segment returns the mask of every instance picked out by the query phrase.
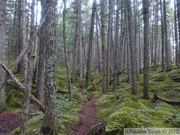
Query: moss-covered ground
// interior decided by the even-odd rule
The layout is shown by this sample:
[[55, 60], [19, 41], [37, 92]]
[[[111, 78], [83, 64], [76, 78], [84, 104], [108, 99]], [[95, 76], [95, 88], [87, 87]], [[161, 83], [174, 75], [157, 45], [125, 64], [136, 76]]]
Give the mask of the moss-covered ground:
[[[114, 93], [111, 89], [111, 86], [106, 94], [102, 94], [101, 87], [101, 75], [97, 72], [93, 72], [93, 85], [91, 85], [86, 89], [83, 90], [84, 96], [79, 91], [79, 82], [72, 84], [73, 94], [72, 102], [68, 100], [68, 94], [63, 94], [58, 93], [58, 111], [60, 130], [60, 135], [68, 135], [71, 125], [79, 122], [79, 116], [78, 111], [83, 103], [90, 97], [94, 97], [98, 99], [97, 107], [98, 111], [98, 120], [101, 122], [105, 122], [105, 130], [107, 134], [111, 135], [119, 134], [119, 135], [123, 134], [123, 129], [126, 127], [180, 127], [180, 106], [173, 106], [163, 102], [159, 101], [155, 103], [152, 102], [153, 94], [156, 93], [160, 96], [167, 99], [172, 100], [178, 100], [180, 96], [180, 83], [171, 79], [180, 76], [180, 69], [175, 69], [167, 73], [162, 73], [160, 68], [155, 71], [150, 71], [150, 80], [149, 84], [150, 94], [151, 100], [145, 100], [142, 98], [143, 92], [143, 77], [142, 73], [138, 82], [138, 95], [131, 95], [131, 85], [127, 83], [127, 76], [124, 74], [121, 75], [116, 91]], [[22, 112], [23, 95], [17, 86], [10, 81], [10, 84], [7, 84], [6, 89], [7, 110], [21, 114]], [[43, 113], [38, 110], [34, 105], [30, 105], [30, 114], [38, 114], [31, 117], [27, 129], [29, 134], [39, 134], [40, 129], [42, 125], [43, 119]], [[67, 83], [66, 70], [62, 67], [57, 67], [57, 89], [67, 91]], [[17, 78], [22, 82], [23, 80], [21, 75], [16, 74]], [[31, 93], [35, 94], [35, 89], [33, 88]], [[11, 133], [14, 133], [20, 129], [18, 128]], [[85, 84], [85, 78], [81, 81]], [[90, 92], [95, 91], [92, 93]], [[32, 85], [35, 86], [35, 84]]]
[[167, 99], [172, 100], [180, 100], [180, 83], [175, 81], [171, 80], [172, 76], [177, 78], [180, 74], [180, 69], [173, 70], [168, 73], [163, 73], [159, 68], [158, 70], [150, 72], [150, 83], [149, 87], [151, 100], [146, 100], [142, 98], [143, 94], [143, 75], [140, 75], [140, 79], [138, 82], [138, 95], [131, 95], [131, 87], [127, 82], [126, 84], [127, 76], [125, 75], [121, 75], [117, 90], [114, 92], [110, 91], [106, 94], [100, 96], [97, 106], [99, 114], [99, 121], [105, 122], [105, 130], [107, 134], [112, 135], [116, 134], [119, 135], [123, 134], [123, 128], [150, 128], [154, 127], [158, 128], [169, 127], [180, 127], [180, 106], [173, 106], [164, 102], [158, 101], [155, 103], [152, 102], [153, 95], [156, 93], [160, 96]]

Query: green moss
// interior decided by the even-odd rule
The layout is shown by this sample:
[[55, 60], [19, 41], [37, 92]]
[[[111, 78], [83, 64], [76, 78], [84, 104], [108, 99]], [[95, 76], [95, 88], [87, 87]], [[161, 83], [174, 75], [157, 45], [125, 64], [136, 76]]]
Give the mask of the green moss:
[[87, 100], [85, 95], [82, 95], [79, 91], [75, 90], [73, 90], [73, 100], [77, 102], [81, 102], [81, 103], [86, 101]]
[[102, 92], [100, 91], [94, 91], [92, 94], [93, 97], [98, 98], [102, 95]]
[[[124, 90], [120, 85], [119, 88], [116, 92], [106, 94], [101, 96], [97, 105], [99, 118], [100, 121], [106, 121], [106, 130], [107, 134], [114, 134], [121, 133], [123, 132], [123, 128], [127, 127], [129, 128], [136, 127], [170, 127], [177, 126], [179, 123], [179, 115], [174, 115], [179, 113], [180, 111], [176, 107], [169, 105], [165, 103], [151, 103], [151, 101], [142, 99], [142, 97], [143, 93], [139, 90], [137, 95], [134, 95], [130, 94], [130, 90]], [[166, 86], [165, 87], [170, 89], [174, 83], [168, 79], [164, 80], [166, 81], [158, 82], [153, 82], [152, 80], [150, 84], [155, 85], [155, 83], [160, 83], [157, 85], [152, 87], [152, 89], [160, 87], [164, 88], [164, 84]], [[172, 91], [166, 91], [162, 90], [161, 92], [162, 96], [163, 94], [167, 95]], [[150, 92], [150, 96], [153, 97], [153, 93]], [[138, 84], [141, 89], [143, 87]]]

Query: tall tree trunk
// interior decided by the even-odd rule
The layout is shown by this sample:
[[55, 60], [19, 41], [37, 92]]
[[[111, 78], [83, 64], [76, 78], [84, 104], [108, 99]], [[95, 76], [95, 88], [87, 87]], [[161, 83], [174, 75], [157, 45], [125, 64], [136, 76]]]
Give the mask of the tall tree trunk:
[[[17, 40], [16, 38], [17, 42], [15, 43], [17, 43], [16, 47], [17, 51], [16, 49], [17, 53], [17, 57], [20, 53], [22, 48], [22, 10], [21, 12], [22, 8], [22, 3], [21, 5], [22, 1], [23, 0], [19, 0], [18, 3], [17, 9], [18, 11], [17, 10], [18, 19], [16, 23], [17, 23], [17, 28], [16, 26], [17, 32], [17, 38], [16, 36]], [[22, 73], [24, 73], [23, 60], [24, 59], [22, 59], [18, 66], [18, 73], [24, 74]]]
[[57, 1], [47, 0], [44, 5], [45, 5], [44, 9], [43, 10], [45, 11], [46, 17], [44, 24], [43, 24], [46, 29], [45, 30], [45, 34], [44, 38], [45, 42], [45, 108], [46, 108], [44, 116], [42, 131], [45, 134], [50, 134], [57, 135], [58, 133], [58, 126], [57, 107], [57, 98], [56, 79], [56, 53], [57, 39], [56, 35], [57, 27], [56, 9]]
[[112, 41], [113, 35], [112, 31], [113, 33], [113, 17], [114, 3], [115, 0], [109, 0], [109, 12], [108, 23], [108, 27], [107, 42], [107, 47], [106, 62], [106, 72], [107, 70], [106, 75], [106, 79], [107, 77], [106, 82], [106, 86], [107, 90], [109, 86], [109, 66], [110, 60], [109, 62], [110, 58], [110, 47], [111, 47], [113, 42]]
[[89, 45], [88, 54], [87, 65], [86, 80], [86, 86], [85, 84], [86, 88], [88, 87], [91, 80], [91, 76], [92, 64], [92, 50], [93, 40], [94, 26], [95, 13], [96, 9], [96, 0], [94, 0], [93, 3], [92, 9], [91, 22], [90, 32], [89, 39]]
[[170, 56], [169, 48], [168, 45], [169, 47], [168, 43], [168, 39], [167, 26], [166, 11], [166, 0], [163, 0], [163, 5], [164, 13], [163, 11], [164, 15], [164, 31], [165, 45], [165, 59], [166, 63], [165, 61], [166, 65], [166, 72], [169, 72], [170, 68], [169, 58]]
[[178, 61], [179, 59], [178, 63], [180, 63], [180, 0], [177, 0], [177, 13], [178, 27], [178, 36], [179, 34], [178, 39]]
[[143, 0], [143, 12], [144, 28], [144, 90], [143, 97], [148, 100], [150, 99], [149, 94], [149, 11], [150, 13], [149, 8], [149, 0]]
[[180, 50], [179, 49], [178, 42], [178, 38], [177, 25], [177, 0], [174, 0], [174, 24], [175, 38], [175, 48], [176, 46], [175, 51], [175, 60], [176, 66], [179, 66], [180, 62], [180, 58], [178, 54], [178, 53]]
[[105, 0], [101, 0], [101, 4], [100, 2], [101, 8], [101, 36], [102, 50], [102, 91], [104, 94], [107, 90], [106, 89], [106, 55], [105, 40]]
[[[27, 44], [27, 29], [28, 31], [27, 27], [27, 23], [26, 10], [26, 0], [22, 0], [21, 10], [22, 14], [21, 21], [21, 37], [20, 37], [22, 40], [21, 48], [20, 51], [24, 50], [23, 49]], [[20, 64], [21, 65], [20, 68], [21, 68], [20, 71], [24, 76], [25, 83], [26, 83], [27, 73], [27, 63], [28, 59], [27, 57], [27, 53], [25, 53], [23, 58]]]
[[68, 58], [66, 44], [66, 0], [64, 0], [64, 4], [63, 19], [63, 35], [64, 49], [64, 53], [65, 57], [64, 55], [65, 59], [66, 69], [68, 84], [69, 98], [70, 102], [72, 98], [71, 80], [70, 71]]
[[[5, 58], [5, 34], [6, 36], [5, 31], [6, 15], [6, 0], [1, 0], [0, 3], [0, 61], [3, 62], [4, 62]], [[5, 91], [4, 87], [0, 89], [0, 114], [5, 108]], [[0, 83], [3, 83], [5, 78], [5, 74], [2, 68], [3, 67], [0, 67], [0, 71], [1, 75], [0, 79]]]
[[160, 5], [161, 10], [160, 8], [161, 12], [161, 38], [162, 42], [161, 40], [162, 48], [162, 52], [161, 50], [162, 57], [161, 55], [162, 59], [162, 70], [164, 73], [165, 69], [165, 49], [164, 42], [165, 44], [164, 33], [164, 20], [163, 9], [163, 5], [162, 0], [160, 0], [160, 3], [161, 7]]
[[100, 52], [99, 38], [99, 30], [98, 26], [99, 22], [98, 24], [99, 21], [97, 11], [96, 14], [96, 39], [97, 41], [96, 40], [97, 44], [98, 57], [97, 55], [98, 59], [98, 67], [100, 74], [101, 72], [101, 65]]
[[136, 81], [137, 83], [136, 74], [137, 74], [136, 71], [137, 70], [136, 65], [137, 65], [136, 62], [135, 51], [135, 47], [133, 41], [133, 36], [132, 25], [133, 27], [132, 22], [132, 13], [131, 0], [128, 0], [126, 1], [127, 7], [128, 23], [129, 39], [130, 52], [131, 58], [131, 66], [132, 74], [131, 72], [132, 76], [132, 94], [137, 94], [137, 86]]
[[[33, 71], [34, 64], [34, 60], [32, 52], [33, 46], [33, 41], [31, 40], [29, 40], [29, 46], [28, 51], [27, 55], [28, 54], [27, 71], [26, 75], [27, 75], [25, 79], [25, 84], [26, 90], [24, 94], [25, 95], [24, 98], [23, 112], [22, 121], [21, 132], [22, 134], [26, 134], [26, 130], [28, 122], [29, 116], [29, 110], [30, 98], [32, 85]], [[33, 39], [34, 31], [34, 14], [35, 14], [34, 12], [35, 0], [32, 1], [31, 10], [31, 20], [30, 35], [30, 39]], [[25, 12], [26, 7], [26, 3], [27, 2], [23, 1], [23, 8]], [[23, 40], [23, 44], [26, 44], [27, 44], [25, 39], [25, 42], [23, 38]], [[23, 35], [26, 40], [26, 33], [22, 33], [25, 35]], [[24, 17], [26, 17], [25, 15]], [[24, 32], [26, 32], [25, 30]], [[22, 45], [24, 46], [26, 45]]]
[[115, 91], [117, 85], [118, 77], [117, 78], [118, 67], [117, 54], [117, 50], [119, 43], [119, 18], [120, 4], [119, 0], [116, 1], [117, 6], [116, 13], [116, 24], [115, 28], [116, 26], [115, 33], [115, 39], [114, 54], [114, 78], [113, 87], [113, 91]]
[[139, 29], [140, 25], [139, 27], [139, 9], [138, 8], [139, 4], [138, 0], [134, 0], [134, 38], [135, 50], [134, 54], [135, 52], [136, 66], [136, 73], [137, 71], [136, 76], [138, 81], [139, 79], [139, 31], [140, 33]]
[[79, 87], [82, 88], [83, 87], [82, 83], [83, 73], [83, 53], [82, 44], [83, 44], [82, 41], [83, 43], [82, 37], [83, 39], [82, 35], [83, 37], [82, 24], [82, 19], [81, 12], [82, 4], [82, 0], [79, 0], [79, 4], [78, 8], [80, 8], [78, 10], [79, 14], [78, 12], [79, 16]]
[[80, 0], [76, 0], [75, 3], [76, 1], [76, 6], [75, 10], [76, 16], [76, 28], [75, 32], [76, 30], [75, 37], [75, 43], [74, 41], [75, 45], [74, 48], [73, 61], [73, 65], [72, 78], [72, 82], [75, 82], [76, 78], [77, 80], [78, 70], [78, 56], [79, 56], [78, 52], [80, 40], [80, 34], [79, 36], [80, 32], [79, 34], [80, 27], [79, 18], [79, 11], [80, 13], [79, 9], [80, 11], [79, 6]]
[[155, 10], [155, 18], [154, 33], [154, 41], [155, 47], [154, 52], [155, 50], [154, 55], [155, 53], [154, 58], [154, 60], [153, 67], [156, 68], [158, 67], [158, 43], [159, 45], [158, 41], [159, 37], [158, 39], [158, 25], [159, 17], [158, 13], [159, 9], [159, 3], [160, 2], [156, 1]]
[[[38, 37], [39, 37], [38, 40], [39, 40], [38, 45], [38, 51], [37, 64], [36, 68], [37, 67], [37, 76], [36, 87], [37, 85], [36, 92], [36, 96], [39, 101], [44, 102], [44, 69], [45, 53], [44, 49], [45, 45], [45, 31], [46, 27], [43, 23], [42, 26], [39, 32]], [[45, 6], [46, 6], [44, 1], [41, 1], [41, 10], [42, 8], [41, 15], [41, 22], [44, 17], [45, 15]]]

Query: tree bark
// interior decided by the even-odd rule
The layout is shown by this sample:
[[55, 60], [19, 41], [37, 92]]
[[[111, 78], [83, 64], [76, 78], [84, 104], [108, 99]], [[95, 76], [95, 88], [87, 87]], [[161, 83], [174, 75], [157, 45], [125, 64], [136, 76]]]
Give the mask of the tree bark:
[[106, 61], [106, 72], [107, 70], [106, 77], [106, 87], [108, 90], [109, 84], [109, 66], [111, 61], [110, 60], [110, 55], [111, 57], [110, 52], [111, 54], [110, 46], [112, 49], [113, 41], [113, 16], [114, 4], [115, 0], [109, 0], [109, 10], [108, 23], [108, 27], [107, 42], [107, 46]]
[[57, 20], [56, 15], [57, 11], [56, 10], [57, 0], [51, 1], [53, 0], [46, 0], [45, 3], [44, 12], [45, 10], [46, 18], [44, 23], [45, 29], [45, 34], [44, 38], [45, 42], [45, 88], [45, 99], [44, 97], [45, 103], [45, 113], [43, 123], [43, 125], [41, 129], [44, 134], [50, 134], [57, 135], [58, 133], [58, 126], [57, 107], [57, 100], [56, 77], [56, 53], [57, 39], [56, 35], [57, 29]]
[[[38, 52], [37, 63], [37, 79], [36, 84], [37, 88], [36, 91], [36, 95], [37, 99], [41, 101], [42, 102], [44, 102], [44, 65], [45, 67], [44, 63], [45, 59], [44, 60], [45, 54], [45, 49], [44, 51], [45, 45], [45, 32], [46, 26], [43, 24], [45, 23], [43, 23], [41, 28], [38, 34], [39, 38]], [[42, 7], [41, 13], [41, 17], [42, 17], [41, 19], [45, 16], [45, 11], [44, 7], [46, 6], [45, 3], [45, 1], [41, 1], [41, 9]]]
[[131, 0], [128, 0], [126, 1], [127, 7], [128, 22], [129, 40], [130, 51], [131, 61], [131, 66], [132, 74], [131, 72], [132, 78], [132, 94], [137, 94], [137, 86], [136, 81], [137, 83], [136, 73], [137, 75], [136, 70], [137, 70], [136, 65], [137, 65], [136, 62], [135, 52], [135, 48], [133, 40], [133, 36], [132, 25], [133, 27], [132, 20], [132, 13]]
[[179, 34], [178, 39], [178, 64], [180, 64], [180, 0], [177, 0], [177, 13], [178, 27], [178, 34], [179, 32], [178, 36]]
[[162, 53], [161, 51], [162, 56], [161, 54], [162, 62], [162, 64], [161, 62], [162, 66], [162, 70], [164, 73], [165, 69], [165, 49], [164, 42], [165, 44], [164, 31], [164, 20], [163, 9], [163, 5], [162, 0], [160, 0], [160, 3], [161, 7], [160, 5], [161, 10], [160, 8], [161, 12], [161, 38], [162, 42], [161, 40], [162, 48]]
[[101, 6], [101, 36], [102, 50], [102, 92], [105, 93], [107, 91], [106, 86], [106, 55], [105, 40], [105, 0], [101, 0], [100, 4]]
[[149, 11], [150, 13], [149, 8], [149, 0], [143, 0], [143, 12], [144, 28], [144, 78], [143, 76], [144, 80], [144, 88], [143, 97], [148, 100], [150, 99], [149, 94]]
[[116, 27], [115, 32], [115, 39], [114, 54], [114, 74], [113, 77], [114, 77], [113, 81], [114, 79], [113, 84], [113, 91], [117, 90], [116, 89], [118, 78], [117, 74], [118, 70], [118, 63], [117, 54], [117, 50], [119, 43], [119, 16], [120, 8], [120, 4], [119, 0], [116, 1], [117, 6], [116, 13], [116, 24], [115, 29]]
[[[20, 130], [21, 134], [26, 134], [26, 130], [29, 117], [29, 112], [30, 98], [32, 82], [33, 68], [33, 61], [30, 60], [30, 58], [28, 62], [28, 58], [32, 57], [31, 56], [31, 50], [29, 50], [33, 48], [29, 45], [32, 45], [33, 44], [29, 44], [28, 53], [29, 56], [28, 57], [26, 52], [23, 58], [23, 68], [25, 69], [23, 69], [25, 84], [26, 90], [24, 91], [24, 95], [23, 112], [22, 117], [21, 128]], [[22, 21], [23, 19], [22, 24], [22, 46], [25, 47], [27, 43], [27, 38], [26, 34], [27, 30], [26, 24], [27, 26], [26, 13], [26, 0], [23, 0], [22, 3]], [[31, 14], [33, 14], [32, 12]]]
[[155, 50], [154, 55], [155, 53], [154, 58], [153, 68], [157, 68], [158, 66], [158, 40], [159, 42], [158, 33], [158, 25], [159, 17], [158, 13], [159, 9], [159, 3], [160, 2], [156, 1], [155, 10], [155, 18], [154, 33], [154, 40], [155, 48], [154, 52]]
[[134, 0], [134, 38], [135, 50], [134, 54], [135, 52], [136, 66], [136, 74], [137, 80], [141, 79], [139, 77], [139, 32], [140, 34], [139, 27], [140, 27], [139, 24], [139, 9], [138, 8], [139, 4], [138, 0]]
[[94, 0], [93, 3], [92, 9], [91, 22], [90, 30], [89, 41], [88, 57], [87, 62], [87, 66], [86, 79], [86, 83], [85, 87], [87, 88], [89, 86], [91, 79], [92, 62], [92, 56], [93, 42], [94, 27], [95, 14], [96, 8], [96, 0]]
[[177, 25], [177, 2], [178, 1], [174, 0], [174, 25], [175, 39], [175, 60], [176, 66], [179, 66], [180, 62], [180, 59], [178, 58], [180, 58], [178, 54], [179, 50], [178, 41]]
[[[0, 3], [0, 61], [4, 62], [5, 58], [5, 34], [6, 36], [5, 31], [6, 13], [6, 0], [1, 0]], [[5, 108], [5, 91], [4, 87], [1, 87], [0, 90], [0, 112], [2, 112]], [[2, 68], [0, 66], [0, 74], [1, 72], [0, 79], [0, 84], [2, 84], [5, 80], [5, 74]]]
[[166, 72], [169, 72], [170, 68], [170, 63], [169, 59], [170, 55], [168, 41], [167, 25], [166, 8], [166, 0], [163, 0], [163, 5], [164, 13], [163, 11], [164, 15], [163, 18], [164, 16], [164, 31], [165, 45], [165, 60], [166, 62], [165, 61], [166, 65]]
[[64, 4], [63, 19], [63, 35], [64, 49], [65, 61], [66, 67], [66, 71], [68, 83], [69, 98], [70, 102], [72, 98], [72, 94], [71, 81], [70, 71], [68, 57], [67, 50], [66, 45], [67, 47], [66, 42], [66, 0], [64, 0]]

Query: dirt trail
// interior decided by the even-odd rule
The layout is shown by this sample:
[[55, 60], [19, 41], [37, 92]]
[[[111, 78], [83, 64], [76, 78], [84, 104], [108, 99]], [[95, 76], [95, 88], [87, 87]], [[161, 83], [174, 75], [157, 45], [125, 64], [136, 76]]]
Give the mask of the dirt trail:
[[95, 102], [96, 104], [97, 100], [93, 98], [94, 99], [91, 99], [84, 104], [79, 112], [79, 113], [81, 117], [80, 116], [80, 121], [78, 125], [73, 126], [73, 127], [70, 134], [73, 135], [90, 135], [91, 129], [93, 125], [97, 124], [97, 112]]
[[18, 115], [14, 113], [6, 111], [5, 111], [1, 113], [0, 114], [0, 135], [9, 135], [10, 132], [19, 126], [20, 126], [21, 121], [21, 117]]

